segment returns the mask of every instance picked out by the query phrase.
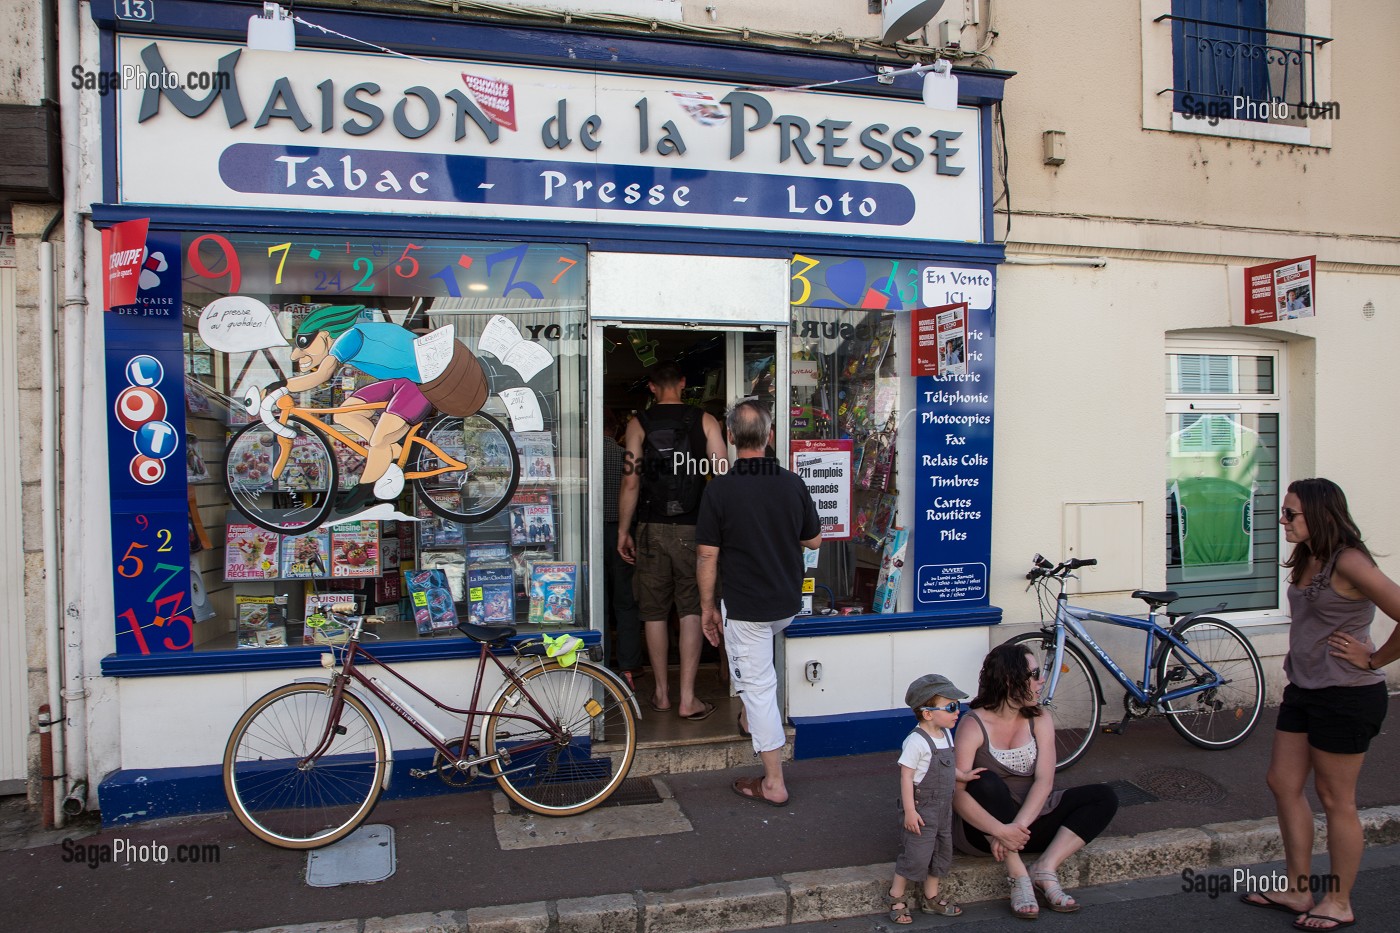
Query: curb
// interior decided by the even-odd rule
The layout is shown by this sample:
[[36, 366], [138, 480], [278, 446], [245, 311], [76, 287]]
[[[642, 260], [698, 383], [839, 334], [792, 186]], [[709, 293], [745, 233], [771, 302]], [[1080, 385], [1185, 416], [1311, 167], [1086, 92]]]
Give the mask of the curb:
[[[268, 927], [246, 933], [716, 933], [882, 914], [892, 863], [818, 870], [700, 886], [668, 892], [637, 892], [450, 911]], [[1065, 863], [1060, 874], [1066, 889], [1176, 874], [1187, 868], [1201, 869], [1278, 861], [1283, 854], [1276, 818], [1150, 832], [1137, 835], [1100, 838]], [[1006, 880], [994, 861], [958, 856], [943, 889], [955, 899], [967, 903], [1004, 897]], [[1359, 813], [1367, 846], [1400, 844], [1400, 805], [1366, 809]], [[1326, 851], [1325, 822], [1315, 814], [1315, 852]]]

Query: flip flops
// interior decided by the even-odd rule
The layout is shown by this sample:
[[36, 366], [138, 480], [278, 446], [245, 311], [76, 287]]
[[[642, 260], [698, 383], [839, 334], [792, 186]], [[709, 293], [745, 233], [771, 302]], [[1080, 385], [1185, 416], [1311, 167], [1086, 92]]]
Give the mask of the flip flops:
[[698, 712], [688, 715], [682, 716], [683, 719], [693, 721], [701, 721], [706, 719], [714, 713], [717, 708], [715, 704], [702, 700], [702, 709]]
[[787, 807], [791, 802], [791, 798], [781, 802], [774, 801], [766, 797], [763, 792], [761, 777], [740, 778], [732, 783], [731, 788], [735, 794], [748, 800], [764, 803], [770, 806], [780, 808]]
[[[1275, 900], [1260, 892], [1247, 892], [1239, 896], [1240, 902], [1248, 906], [1282, 912], [1297, 916], [1307, 912], [1293, 908]], [[1261, 899], [1252, 901], [1251, 896]]]
[[[1352, 926], [1357, 922], [1353, 920], [1342, 920], [1325, 915], [1306, 912], [1292, 924], [1295, 929], [1312, 933], [1329, 933], [1334, 930]], [[1319, 921], [1331, 925], [1325, 926], [1308, 925], [1305, 921], [1309, 919]]]

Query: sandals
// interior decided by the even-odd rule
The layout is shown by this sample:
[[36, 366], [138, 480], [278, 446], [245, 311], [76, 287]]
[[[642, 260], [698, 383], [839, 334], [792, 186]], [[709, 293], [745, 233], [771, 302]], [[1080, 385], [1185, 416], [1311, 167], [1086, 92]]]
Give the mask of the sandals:
[[1080, 905], [1068, 894], [1062, 888], [1056, 872], [1045, 870], [1032, 870], [1029, 877], [1033, 879], [1033, 884], [1035, 892], [1050, 910], [1062, 913], [1072, 913], [1080, 910]]
[[1010, 907], [1015, 916], [1022, 919], [1033, 920], [1038, 919], [1039, 907], [1030, 876], [1026, 875], [1018, 877], [1012, 877], [1008, 876], [1007, 881], [1010, 888]]
[[890, 922], [901, 925], [911, 924], [913, 920], [909, 905], [911, 899], [908, 893], [898, 896], [886, 894]]
[[919, 911], [924, 914], [951, 917], [960, 916], [963, 912], [962, 907], [945, 896], [941, 895], [930, 898], [925, 894]]

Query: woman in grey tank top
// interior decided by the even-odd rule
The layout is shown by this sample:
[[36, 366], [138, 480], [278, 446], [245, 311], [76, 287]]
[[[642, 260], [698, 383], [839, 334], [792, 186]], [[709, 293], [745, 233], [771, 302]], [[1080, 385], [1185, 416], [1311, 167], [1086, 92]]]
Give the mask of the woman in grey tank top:
[[[1280, 510], [1285, 539], [1295, 547], [1283, 566], [1290, 568], [1288, 596], [1291, 613], [1289, 648], [1283, 667], [1288, 679], [1279, 711], [1267, 783], [1275, 798], [1290, 884], [1288, 891], [1242, 895], [1245, 904], [1297, 914], [1295, 929], [1325, 931], [1351, 925], [1355, 920], [1350, 900], [1365, 842], [1356, 807], [1356, 786], [1366, 750], [1383, 723], [1388, 706], [1384, 675], [1375, 668], [1400, 655], [1400, 640], [1393, 635], [1383, 651], [1376, 651], [1369, 632], [1377, 606], [1390, 617], [1400, 620], [1400, 587], [1379, 570], [1365, 545], [1340, 488], [1328, 479], [1312, 478], [1291, 483]], [[1312, 810], [1304, 792], [1309, 772], [1324, 808], [1332, 877], [1316, 880], [1310, 873], [1314, 831]], [[1326, 892], [1314, 903], [1312, 891]]]

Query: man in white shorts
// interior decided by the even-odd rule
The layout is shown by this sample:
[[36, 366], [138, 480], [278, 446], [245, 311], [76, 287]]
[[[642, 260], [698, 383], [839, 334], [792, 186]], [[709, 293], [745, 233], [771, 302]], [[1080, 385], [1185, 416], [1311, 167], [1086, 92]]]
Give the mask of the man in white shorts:
[[[706, 487], [696, 528], [697, 572], [704, 635], [716, 647], [723, 639], [732, 665], [733, 682], [742, 700], [754, 748], [764, 764], [764, 777], [741, 778], [732, 784], [735, 794], [774, 806], [786, 806], [789, 801], [781, 762], [786, 738], [777, 701], [777, 679], [773, 659], [774, 636], [787, 626], [800, 608], [803, 571], [802, 547], [817, 549], [821, 544], [821, 528], [814, 502], [804, 482], [765, 453], [772, 440], [772, 418], [765, 406], [755, 400], [738, 402], [727, 414], [726, 428], [738, 456], [733, 466]], [[717, 568], [723, 580], [723, 615], [716, 594]]]

